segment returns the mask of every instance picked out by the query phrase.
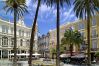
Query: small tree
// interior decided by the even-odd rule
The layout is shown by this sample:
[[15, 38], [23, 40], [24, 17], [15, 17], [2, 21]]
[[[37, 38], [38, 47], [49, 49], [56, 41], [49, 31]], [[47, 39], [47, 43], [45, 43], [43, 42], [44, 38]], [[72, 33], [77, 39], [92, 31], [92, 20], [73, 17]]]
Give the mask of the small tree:
[[97, 59], [98, 61], [99, 59], [99, 52], [97, 52], [96, 51], [95, 56]]
[[83, 39], [79, 31], [70, 29], [69, 29], [65, 31], [64, 36], [61, 41], [63, 45], [66, 45], [64, 46], [69, 45], [70, 53], [71, 57], [73, 54], [72, 55], [73, 51], [73, 45], [75, 45], [79, 46], [83, 41]]

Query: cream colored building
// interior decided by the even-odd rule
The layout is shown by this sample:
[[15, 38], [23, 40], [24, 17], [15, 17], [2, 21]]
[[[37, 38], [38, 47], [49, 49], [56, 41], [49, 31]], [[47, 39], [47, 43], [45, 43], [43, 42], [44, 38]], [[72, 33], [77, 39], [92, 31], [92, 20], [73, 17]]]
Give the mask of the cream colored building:
[[[14, 38], [13, 40], [14, 36], [14, 27], [13, 23], [12, 23], [9, 21], [7, 21], [0, 19], [0, 59], [11, 59], [11, 57], [12, 57], [14, 52], [13, 50], [14, 42]], [[29, 44], [31, 32], [31, 28], [27, 27], [24, 22], [24, 19], [22, 18], [20, 18], [17, 23], [17, 54], [25, 53], [25, 54], [29, 53]], [[29, 56], [24, 56], [27, 57]]]
[[[91, 41], [91, 52], [95, 52], [98, 51], [99, 47], [99, 14], [98, 14], [95, 16], [91, 19], [90, 18], [91, 21], [91, 25], [90, 23], [91, 27], [90, 26], [91, 30], [90, 29], [91, 33], [90, 31], [91, 35], [90, 37], [91, 39], [90, 43]], [[87, 38], [86, 39], [87, 35], [87, 30], [86, 23], [88, 23], [84, 20], [78, 20], [76, 21], [67, 23], [60, 26], [60, 45], [61, 43], [61, 39], [64, 35], [65, 30], [71, 28], [69, 27], [73, 27], [74, 31], [75, 30], [81, 31], [80, 32], [84, 38], [85, 42]], [[53, 48], [57, 47], [56, 46], [56, 37], [57, 39], [56, 34], [56, 29], [51, 30], [49, 31], [50, 37], [50, 49]], [[78, 47], [74, 46], [74, 50], [72, 51], [77, 52], [78, 51]], [[83, 49], [83, 45], [81, 45], [80, 49]], [[67, 47], [67, 51], [69, 49], [68, 45]]]

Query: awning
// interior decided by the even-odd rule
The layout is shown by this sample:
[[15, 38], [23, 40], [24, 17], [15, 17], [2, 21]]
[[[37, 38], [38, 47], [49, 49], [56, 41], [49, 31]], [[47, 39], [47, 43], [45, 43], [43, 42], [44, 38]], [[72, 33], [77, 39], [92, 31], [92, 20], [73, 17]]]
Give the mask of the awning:
[[70, 54], [61, 54], [60, 57], [70, 57]]
[[[22, 53], [20, 54], [15, 54], [18, 56], [29, 56], [29, 54]], [[35, 53], [31, 55], [33, 55], [36, 56], [37, 54], [37, 56], [40, 55], [42, 54]], [[12, 55], [13, 57], [14, 53], [8, 55]]]
[[82, 58], [86, 57], [84, 53], [80, 54], [78, 54], [74, 56], [71, 56], [71, 58]]
[[34, 54], [31, 55], [38, 56], [42, 54], [38, 54], [36, 51]]
[[[29, 56], [29, 54], [22, 53], [20, 54], [15, 54], [18, 56]], [[13, 57], [14, 53], [8, 55], [12, 55]]]

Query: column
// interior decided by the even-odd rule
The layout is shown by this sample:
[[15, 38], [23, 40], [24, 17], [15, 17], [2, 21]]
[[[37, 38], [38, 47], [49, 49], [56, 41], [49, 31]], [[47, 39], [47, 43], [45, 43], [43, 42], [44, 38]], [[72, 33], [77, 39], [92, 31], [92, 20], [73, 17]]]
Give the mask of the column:
[[[27, 50], [26, 53], [27, 54], [29, 54]], [[28, 58], [28, 55], [26, 55], [26, 58]]]
[[[21, 59], [21, 56], [18, 58]], [[20, 49], [20, 53], [21, 55], [21, 51]]]
[[11, 38], [9, 38], [9, 47], [13, 47], [11, 45]]
[[9, 58], [9, 49], [8, 51], [8, 60]]
[[10, 43], [9, 42], [10, 40], [8, 36], [8, 47], [10, 47], [9, 45]]

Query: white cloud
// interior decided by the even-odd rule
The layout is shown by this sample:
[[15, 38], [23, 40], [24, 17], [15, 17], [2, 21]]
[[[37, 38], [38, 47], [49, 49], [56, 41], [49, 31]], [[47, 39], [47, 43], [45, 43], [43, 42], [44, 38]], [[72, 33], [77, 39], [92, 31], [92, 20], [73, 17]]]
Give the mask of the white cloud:
[[74, 6], [73, 5], [67, 13], [67, 11], [64, 13], [65, 17], [64, 15], [65, 18], [61, 21], [63, 22], [67, 20], [69, 18], [73, 17], [74, 15], [73, 13], [71, 16], [71, 14], [73, 10]]
[[71, 14], [70, 17], [71, 18], [75, 16], [74, 14]]
[[45, 5], [47, 4], [42, 4], [40, 8], [40, 11], [43, 12], [44, 12], [48, 11], [52, 8]]
[[7, 1], [5, 0], [0, 0], [1, 1]]
[[54, 16], [55, 14], [56, 16], [57, 11], [55, 8], [53, 11]]
[[63, 13], [63, 16], [67, 16], [68, 14], [67, 10], [66, 12]]
[[34, 5], [30, 5], [34, 7], [32, 8], [36, 8], [37, 7], [37, 3], [32, 4]]
[[29, 6], [31, 2], [31, 0], [26, 0], [26, 5]]

